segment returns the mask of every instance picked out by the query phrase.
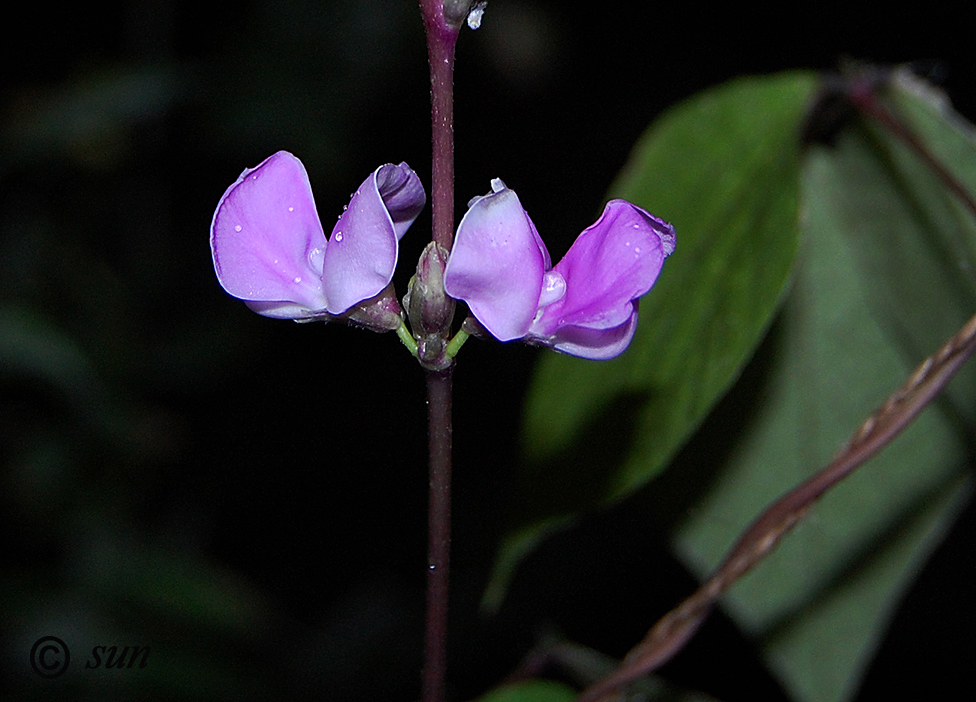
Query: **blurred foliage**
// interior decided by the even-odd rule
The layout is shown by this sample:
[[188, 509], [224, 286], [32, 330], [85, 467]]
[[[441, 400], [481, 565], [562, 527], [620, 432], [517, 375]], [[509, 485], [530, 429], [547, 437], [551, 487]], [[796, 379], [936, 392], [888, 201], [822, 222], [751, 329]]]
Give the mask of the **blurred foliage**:
[[479, 702], [570, 702], [576, 697], [576, 692], [573, 688], [558, 683], [540, 680], [529, 680], [524, 682], [498, 688], [479, 698]]
[[743, 80], [703, 94], [667, 111], [642, 139], [611, 195], [635, 202], [671, 222], [680, 234], [680, 252], [669, 259], [653, 292], [641, 300], [641, 325], [627, 353], [607, 363], [582, 364], [570, 356], [549, 356], [539, 366], [527, 400], [524, 438], [527, 464], [517, 483], [516, 530], [505, 544], [487, 602], [496, 604], [513, 565], [541, 534], [585, 508], [610, 502], [638, 489], [659, 473], [737, 376], [759, 342], [777, 308], [791, 270], [799, 227], [799, 147], [796, 130], [815, 84], [812, 74], [796, 74], [763, 81]]
[[[751, 363], [749, 404], [725, 408], [730, 417], [711, 419], [736, 428], [723, 453], [701, 449], [700, 465], [673, 476], [663, 499], [649, 485], [646, 506], [670, 521], [675, 552], [704, 579], [740, 533], [773, 500], [826, 463], [876, 407], [976, 310], [976, 221], [920, 156], [883, 128], [857, 120], [836, 126], [827, 146], [810, 145], [804, 153], [802, 174], [769, 166], [754, 138], [775, 154], [797, 149], [811, 91], [804, 77], [789, 75], [742, 81], [712, 90], [667, 113], [640, 143], [616, 193], [675, 219], [679, 245], [659, 284], [642, 305], [642, 329], [625, 361], [597, 366], [552, 356], [541, 362], [529, 399], [525, 428], [531, 482], [523, 483], [510, 544], [536, 543], [552, 526], [537, 520], [569, 475], [574, 484], [610, 486], [574, 491], [573, 511], [542, 514], [564, 519], [636, 492], [662, 469], [729, 382], [709, 387], [711, 358], [729, 359], [737, 346], [711, 340], [718, 330], [765, 332], [763, 317], [752, 328], [738, 321], [763, 309], [770, 317], [779, 299], [772, 285], [766, 306], [757, 304], [758, 277], [779, 269], [784, 250], [792, 263], [791, 225], [772, 220], [773, 235], [760, 243], [774, 207], [755, 208], [763, 217], [707, 216], [750, 207], [741, 190], [722, 183], [747, 182], [771, 202], [795, 203], [791, 217], [802, 234], [789, 292], [758, 355], [739, 353], [728, 372], [736, 375]], [[761, 655], [794, 700], [821, 702], [852, 698], [900, 597], [969, 498], [976, 371], [965, 367], [944, 395], [897, 444], [825, 496], [798, 530], [725, 598], [726, 611], [761, 648]], [[969, 192], [976, 192], [976, 148], [971, 127], [949, 110], [942, 96], [903, 70], [886, 77], [884, 95], [893, 111]], [[680, 187], [699, 196], [678, 202], [654, 182], [682, 180], [666, 164], [698, 163], [714, 180], [711, 189]], [[503, 547], [496, 571], [504, 582], [520, 553]], [[736, 153], [731, 140], [752, 156], [721, 167], [713, 154]], [[723, 292], [697, 297], [713, 278], [748, 295]], [[757, 126], [743, 138], [729, 125], [731, 113]], [[681, 267], [682, 233], [690, 244], [690, 264]], [[696, 412], [675, 400], [688, 387]], [[732, 257], [721, 241], [745, 238]], [[767, 126], [777, 114], [789, 115], [780, 129]], [[680, 493], [684, 512], [666, 500]]]

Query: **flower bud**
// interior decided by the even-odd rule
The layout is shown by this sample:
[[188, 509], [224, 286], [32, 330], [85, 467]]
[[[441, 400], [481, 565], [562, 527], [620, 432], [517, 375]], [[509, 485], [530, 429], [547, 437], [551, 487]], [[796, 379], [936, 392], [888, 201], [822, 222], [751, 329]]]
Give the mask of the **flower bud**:
[[443, 279], [448, 254], [444, 248], [432, 241], [425, 248], [419, 260], [415, 276], [409, 281], [407, 293], [404, 298], [404, 305], [418, 349], [418, 358], [427, 368], [440, 369], [448, 367], [452, 362], [446, 355], [447, 342], [455, 309], [455, 301], [445, 294]]
[[444, 17], [448, 24], [455, 28], [459, 28], [472, 10], [473, 6], [483, 4], [481, 3], [476, 3], [475, 0], [444, 0], [443, 7]]
[[404, 303], [413, 332], [417, 337], [435, 335], [446, 338], [454, 315], [455, 301], [445, 294], [443, 281], [444, 271], [448, 255], [444, 248], [434, 242], [430, 242], [425, 248], [418, 262], [416, 275], [410, 281]]

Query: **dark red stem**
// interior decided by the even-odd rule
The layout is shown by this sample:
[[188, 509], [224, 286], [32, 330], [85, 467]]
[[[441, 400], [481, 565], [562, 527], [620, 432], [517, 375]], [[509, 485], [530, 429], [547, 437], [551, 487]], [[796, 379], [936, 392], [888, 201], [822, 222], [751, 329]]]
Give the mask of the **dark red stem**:
[[426, 28], [431, 82], [432, 131], [432, 175], [431, 196], [433, 240], [450, 252], [453, 243], [454, 221], [454, 152], [453, 129], [453, 73], [455, 48], [459, 30], [444, 18], [443, 0], [419, 0]]
[[452, 383], [451, 368], [441, 372], [429, 371], [427, 375], [429, 414], [429, 462], [428, 561], [425, 665], [423, 679], [423, 702], [443, 702], [445, 685], [447, 628], [449, 593], [449, 571], [451, 518], [452, 423], [451, 419]]
[[[445, 695], [451, 523], [452, 417], [452, 373], [448, 370], [427, 370], [429, 446], [428, 566], [424, 672], [422, 702], [444, 702]], [[453, 66], [459, 24], [445, 19], [444, 0], [419, 0], [427, 35], [431, 82], [432, 132], [432, 172], [431, 195], [433, 240], [447, 251], [452, 248], [454, 228]]]

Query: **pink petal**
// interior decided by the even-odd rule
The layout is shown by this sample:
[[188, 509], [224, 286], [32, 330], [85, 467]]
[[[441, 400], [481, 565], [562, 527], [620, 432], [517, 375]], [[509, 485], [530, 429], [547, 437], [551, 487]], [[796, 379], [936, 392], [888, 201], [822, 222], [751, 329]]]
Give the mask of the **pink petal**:
[[532, 327], [531, 335], [543, 337], [554, 335], [561, 327], [576, 326], [591, 329], [614, 329], [628, 323], [635, 311], [632, 302], [648, 291], [657, 279], [666, 256], [673, 252], [675, 239], [672, 227], [638, 207], [622, 200], [614, 200], [608, 203], [600, 219], [581, 234], [561, 261], [553, 268], [566, 279], [566, 295], [559, 301], [545, 308], [542, 315]]
[[563, 353], [593, 360], [606, 360], [617, 356], [627, 348], [635, 333], [637, 322], [637, 301], [631, 303], [631, 313], [625, 322], [618, 326], [607, 328], [589, 328], [581, 326], [567, 326], [560, 328], [550, 340], [551, 347]]
[[520, 338], [526, 334], [537, 311], [545, 273], [551, 259], [535, 228], [514, 191], [507, 189], [499, 179], [492, 181], [493, 193], [472, 200], [458, 227], [456, 238], [445, 272], [444, 285], [449, 296], [465, 301], [472, 313], [491, 334], [502, 341]]
[[316, 210], [307, 174], [301, 162], [289, 152], [280, 151], [252, 169], [245, 170], [234, 184], [227, 189], [218, 204], [212, 221], [210, 242], [215, 270], [220, 284], [232, 296], [245, 300], [258, 313], [271, 317], [296, 319], [309, 317], [322, 312], [327, 305], [321, 282], [322, 261], [326, 248], [326, 240]]
[[405, 164], [381, 166], [362, 183], [333, 229], [326, 252], [322, 273], [324, 293], [328, 300], [328, 312], [340, 315], [354, 305], [383, 291], [391, 281], [398, 257], [398, 242], [424, 206], [426, 197], [417, 175]]

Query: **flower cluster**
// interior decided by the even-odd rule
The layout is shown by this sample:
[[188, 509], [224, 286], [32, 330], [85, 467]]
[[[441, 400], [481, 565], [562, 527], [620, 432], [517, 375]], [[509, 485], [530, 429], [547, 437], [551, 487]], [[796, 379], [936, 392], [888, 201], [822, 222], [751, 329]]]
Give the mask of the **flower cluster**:
[[[396, 329], [401, 320], [395, 298], [386, 295], [398, 258], [398, 242], [423, 208], [427, 197], [417, 175], [405, 164], [380, 166], [363, 182], [340, 217], [327, 240], [320, 221], [305, 168], [291, 153], [280, 151], [252, 169], [246, 169], [221, 197], [212, 220], [210, 241], [215, 271], [224, 290], [264, 316], [302, 321], [336, 319], [342, 316], [379, 329]], [[367, 315], [360, 303], [379, 297], [393, 315], [378, 319]]]
[[460, 223], [444, 278], [445, 291], [451, 296], [464, 301], [484, 328], [501, 341], [521, 339], [584, 358], [603, 359], [615, 357], [627, 347], [636, 329], [638, 298], [650, 289], [676, 242], [672, 226], [622, 199], [609, 202], [599, 220], [581, 233], [562, 260], [553, 268], [548, 251], [514, 191], [497, 178], [492, 181], [492, 193], [473, 199]]
[[[423, 208], [427, 198], [417, 175], [405, 164], [381, 166], [360, 185], [327, 240], [316, 210], [307, 174], [298, 158], [281, 151], [243, 174], [223, 195], [213, 217], [210, 240], [216, 274], [223, 288], [262, 316], [297, 320], [350, 321], [378, 330], [403, 329], [403, 314], [391, 288], [400, 239]], [[473, 199], [459, 225], [455, 242], [443, 270], [442, 290], [451, 298], [464, 301], [483, 329], [501, 341], [521, 340], [585, 358], [608, 359], [625, 350], [635, 332], [639, 297], [651, 288], [676, 241], [672, 226], [622, 199], [609, 202], [599, 220], [582, 232], [563, 259], [553, 267], [545, 245], [515, 193], [496, 178], [491, 193]], [[415, 290], [407, 306], [421, 310], [424, 306]]]

